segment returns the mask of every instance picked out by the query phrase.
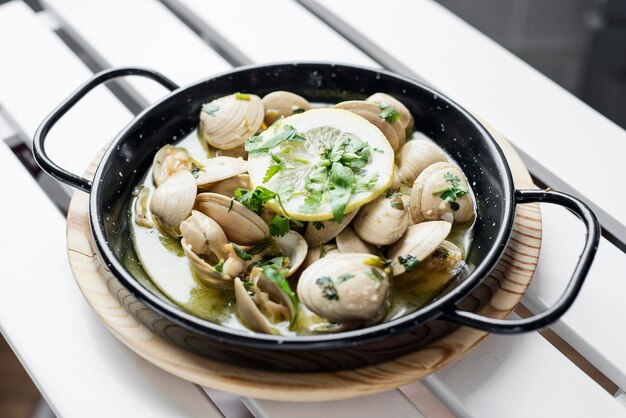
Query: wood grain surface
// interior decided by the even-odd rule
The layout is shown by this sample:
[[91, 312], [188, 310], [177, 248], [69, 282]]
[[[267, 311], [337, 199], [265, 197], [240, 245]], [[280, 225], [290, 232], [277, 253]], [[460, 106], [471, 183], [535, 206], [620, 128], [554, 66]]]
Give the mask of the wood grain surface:
[[[94, 250], [88, 219], [88, 195], [77, 191], [72, 200], [67, 220], [67, 240], [69, 261], [77, 283], [86, 300], [113, 334], [132, 350], [153, 364], [179, 377], [201, 385], [250, 397], [286, 401], [318, 401], [342, 399], [380, 392], [413, 382], [453, 362], [481, 342], [489, 334], [471, 328], [459, 327], [443, 337], [414, 352], [384, 363], [352, 370], [323, 373], [300, 373], [254, 370], [221, 363], [190, 352], [158, 336], [127, 312], [126, 306], [136, 314], [145, 315], [158, 322], [160, 317], [134, 298], [103, 266]], [[504, 255], [492, 273], [463, 303], [462, 307], [487, 316], [503, 318], [510, 314], [523, 296], [535, 271], [541, 244], [541, 216], [538, 204], [518, 205], [510, 243]], [[521, 160], [512, 147], [498, 134], [491, 131], [505, 153], [518, 188], [534, 187], [530, 176]], [[98, 155], [85, 175], [91, 178], [102, 155]], [[432, 321], [432, 328], [448, 326], [443, 321]]]

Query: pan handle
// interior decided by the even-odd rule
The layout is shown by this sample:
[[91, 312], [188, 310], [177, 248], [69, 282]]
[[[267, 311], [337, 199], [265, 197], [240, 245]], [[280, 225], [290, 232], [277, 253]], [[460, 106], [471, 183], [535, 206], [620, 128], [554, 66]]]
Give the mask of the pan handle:
[[529, 318], [515, 319], [499, 319], [487, 317], [471, 312], [461, 310], [455, 307], [441, 315], [443, 319], [478, 329], [495, 333], [513, 334], [532, 331], [548, 326], [560, 318], [571, 306], [578, 294], [587, 275], [598, 247], [601, 232], [601, 228], [595, 215], [587, 205], [577, 198], [560, 192], [531, 189], [522, 189], [515, 192], [516, 204], [540, 202], [556, 204], [565, 207], [575, 214], [584, 224], [586, 228], [586, 237], [584, 247], [574, 271], [565, 290], [555, 304], [544, 311]]
[[179, 86], [166, 77], [159, 73], [148, 69], [136, 67], [124, 67], [105, 70], [96, 74], [72, 93], [49, 114], [40, 125], [33, 139], [33, 150], [34, 158], [42, 169], [54, 178], [63, 182], [75, 188], [89, 193], [91, 189], [92, 185], [91, 181], [68, 171], [60, 167], [51, 160], [46, 153], [44, 144], [49, 131], [67, 111], [71, 109], [76, 103], [95, 87], [112, 79], [124, 76], [140, 76], [152, 79], [171, 91], [176, 90]]

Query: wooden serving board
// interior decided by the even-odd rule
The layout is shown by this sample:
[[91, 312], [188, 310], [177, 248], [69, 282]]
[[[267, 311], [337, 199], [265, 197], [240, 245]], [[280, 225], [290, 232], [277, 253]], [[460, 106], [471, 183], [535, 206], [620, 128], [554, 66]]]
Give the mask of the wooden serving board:
[[[256, 370], [221, 363], [190, 352], [156, 335], [126, 310], [158, 322], [160, 317], [133, 297], [101, 263], [94, 249], [88, 221], [88, 194], [76, 191], [72, 200], [67, 219], [67, 240], [69, 261], [78, 286], [89, 304], [115, 336], [133, 351], [156, 366], [184, 379], [201, 385], [250, 397], [284, 401], [315, 401], [334, 400], [360, 396], [388, 390], [410, 383], [428, 375], [458, 359], [482, 341], [489, 333], [462, 326], [410, 354], [379, 364], [352, 370], [324, 373], [299, 373]], [[535, 272], [541, 244], [541, 217], [538, 204], [518, 205], [511, 240], [502, 259], [493, 272], [466, 300], [464, 309], [472, 309], [486, 316], [504, 318], [511, 313], [524, 294]], [[492, 134], [504, 150], [518, 188], [533, 187], [531, 178], [523, 163], [508, 142], [492, 130]], [[100, 159], [100, 154], [87, 170], [86, 176], [91, 179]]]

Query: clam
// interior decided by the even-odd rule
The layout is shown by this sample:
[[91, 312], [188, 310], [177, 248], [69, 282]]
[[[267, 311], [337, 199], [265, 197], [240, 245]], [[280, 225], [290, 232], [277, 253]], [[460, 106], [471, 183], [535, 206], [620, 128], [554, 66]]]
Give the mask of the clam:
[[410, 271], [414, 269], [438, 248], [448, 235], [451, 229], [451, 223], [443, 221], [431, 221], [417, 224], [412, 226], [407, 229], [405, 234], [395, 243], [390, 247], [387, 254], [389, 259], [391, 259], [391, 266], [394, 276]]
[[198, 187], [202, 188], [206, 188], [215, 183], [247, 172], [248, 168], [247, 161], [241, 158], [237, 158], [224, 156], [211, 158], [203, 162], [201, 169], [194, 173]]
[[474, 201], [465, 176], [459, 168], [448, 163], [440, 162], [432, 165], [425, 169], [417, 178], [412, 188], [410, 202], [412, 218], [416, 222], [421, 222], [425, 220], [444, 220], [450, 222], [465, 222], [471, 220], [474, 216]]
[[238, 314], [248, 327], [254, 331], [270, 334], [275, 333], [271, 324], [287, 321], [291, 322], [296, 317], [296, 308], [288, 294], [276, 283], [265, 276], [260, 268], [254, 268], [250, 276], [250, 281], [247, 285], [238, 278], [234, 279], [234, 287], [237, 310]]
[[265, 114], [263, 104], [258, 96], [251, 94], [234, 93], [214, 100], [204, 105], [200, 113], [200, 131], [204, 140], [210, 145], [219, 149], [232, 149], [242, 145], [246, 139], [255, 134], [261, 126]]
[[377, 254], [377, 248], [374, 246], [364, 241], [357, 235], [352, 227], [348, 226], [336, 236], [336, 244], [340, 253], [358, 253]]
[[408, 185], [412, 185], [421, 172], [429, 166], [436, 163], [449, 161], [446, 155], [437, 145], [430, 141], [422, 139], [416, 139], [407, 142], [400, 150], [398, 160], [398, 175], [401, 182]]
[[135, 211], [135, 223], [140, 226], [151, 228], [155, 226], [150, 219], [150, 216], [148, 212], [148, 200], [150, 193], [150, 189], [146, 187], [140, 190], [137, 196], [134, 207]]
[[463, 257], [461, 249], [456, 245], [450, 241], [444, 240], [423, 263], [419, 265], [418, 270], [429, 272], [447, 272], [453, 275], [456, 274], [463, 263]]
[[399, 149], [404, 145], [406, 138], [406, 134], [404, 128], [399, 120], [389, 122], [382, 118], [380, 106], [372, 102], [354, 100], [341, 102], [335, 105], [335, 108], [347, 110], [352, 112], [366, 119], [380, 129], [387, 139], [394, 150], [395, 151]]
[[217, 270], [216, 268], [203, 258], [192, 250], [192, 246], [183, 238], [181, 241], [182, 248], [189, 261], [190, 266], [198, 278], [208, 286], [219, 289], [233, 289], [233, 279], [229, 276]]
[[300, 112], [308, 110], [311, 108], [310, 103], [302, 97], [296, 94], [286, 91], [274, 91], [263, 97], [262, 101], [265, 111], [265, 116], [264, 121], [267, 127], [271, 125], [282, 116], [283, 117], [291, 116], [295, 112]]
[[302, 272], [312, 264], [322, 258], [327, 257], [331, 257], [340, 253], [336, 244], [322, 244], [316, 247], [308, 247], [307, 254], [300, 268]]
[[401, 195], [394, 193], [388, 197], [384, 194], [361, 208], [358, 214], [354, 219], [353, 226], [355, 233], [364, 241], [379, 246], [388, 245], [398, 240], [404, 233], [408, 226], [408, 221], [409, 213], [403, 202]]
[[194, 165], [193, 163], [193, 159], [187, 150], [183, 148], [173, 146], [168, 144], [159, 149], [159, 150], [155, 155], [153, 161], [153, 179], [156, 186], [158, 186], [164, 182], [171, 175], [179, 171], [192, 171]]
[[268, 225], [255, 213], [235, 200], [219, 194], [209, 192], [199, 194], [196, 199], [196, 209], [213, 219], [221, 226], [229, 241], [241, 245], [252, 245], [268, 239], [270, 234]]
[[203, 255], [209, 258], [214, 254], [217, 261], [228, 258], [229, 254], [226, 247], [229, 243], [225, 234], [221, 227], [212, 219], [201, 212], [193, 210], [190, 217], [180, 224], [180, 229], [182, 236], [190, 246], [194, 253]]
[[407, 138], [411, 135], [414, 125], [414, 119], [410, 112], [403, 103], [398, 100], [392, 96], [381, 92], [379, 92], [372, 95], [365, 100], [376, 103], [380, 105], [387, 105], [393, 107], [400, 115], [399, 121], [400, 121], [405, 130]]
[[[225, 246], [228, 255], [222, 267], [222, 272], [230, 277], [234, 277], [238, 276], [253, 264], [259, 262], [262, 258], [262, 253], [248, 254], [247, 251], [251, 249], [249, 247], [239, 248], [230, 243]], [[241, 252], [246, 252], [246, 256]]]
[[196, 197], [197, 187], [194, 176], [189, 171], [179, 171], [168, 177], [155, 191], [150, 202], [150, 210], [153, 216], [165, 232], [175, 237], [179, 236], [179, 226], [189, 215], [193, 208]]
[[319, 222], [309, 222], [306, 227], [304, 234], [304, 237], [309, 247], [316, 247], [329, 241], [342, 231], [353, 219], [358, 214], [358, 209], [348, 214], [344, 215], [344, 219], [339, 223], [332, 220]]
[[382, 319], [388, 305], [389, 276], [385, 270], [371, 260], [381, 260], [369, 254], [349, 253], [342, 253], [329, 258], [322, 258], [311, 265], [301, 275], [298, 283], [297, 290], [300, 301], [316, 314], [331, 321], [343, 322], [348, 321], [366, 321], [371, 322]]
[[250, 188], [250, 178], [248, 174], [241, 174], [231, 177], [210, 185], [209, 191], [215, 193], [223, 195], [232, 198], [234, 195], [235, 190], [239, 188], [248, 189]]
[[289, 277], [295, 273], [298, 270], [305, 260], [307, 256], [308, 250], [307, 244], [304, 238], [298, 233], [290, 229], [284, 236], [274, 238], [281, 250], [284, 256], [288, 258], [289, 262], [287, 266], [287, 271], [284, 273], [285, 277]]

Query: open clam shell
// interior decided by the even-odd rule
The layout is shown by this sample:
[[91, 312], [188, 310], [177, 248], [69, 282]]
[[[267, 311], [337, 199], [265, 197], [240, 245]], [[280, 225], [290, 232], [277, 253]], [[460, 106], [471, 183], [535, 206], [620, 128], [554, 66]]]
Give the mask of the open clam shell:
[[190, 266], [200, 280], [208, 286], [219, 289], [233, 289], [233, 279], [229, 276], [220, 272], [213, 266], [206, 261], [192, 250], [192, 246], [183, 238], [181, 241], [182, 248], [189, 261]]
[[210, 257], [214, 254], [217, 259], [226, 259], [229, 254], [225, 246], [229, 244], [226, 236], [221, 227], [212, 219], [201, 212], [193, 210], [190, 217], [181, 223], [180, 228], [182, 236], [191, 247], [193, 252]]
[[284, 273], [285, 277], [289, 277], [297, 271], [303, 263], [308, 254], [308, 247], [304, 238], [298, 233], [292, 230], [291, 230], [281, 237], [274, 237], [284, 255], [289, 258], [288, 271]]
[[265, 114], [263, 104], [257, 95], [236, 93], [216, 99], [205, 105], [200, 113], [200, 131], [204, 140], [210, 145], [219, 149], [233, 149], [243, 144], [245, 140], [256, 133], [262, 124]]
[[450, 233], [451, 227], [451, 223], [443, 221], [431, 221], [417, 224], [409, 227], [404, 235], [394, 244], [388, 249], [388, 258], [392, 260], [391, 265], [394, 276], [404, 273], [415, 268], [436, 250]]
[[226, 179], [210, 185], [209, 192], [220, 194], [230, 198], [234, 197], [235, 190], [239, 188], [250, 189], [250, 178], [248, 174], [240, 174]]
[[362, 240], [355, 232], [351, 226], [348, 226], [335, 237], [337, 248], [340, 253], [360, 253], [377, 254], [377, 248], [373, 245]]
[[196, 208], [198, 210], [211, 218], [221, 226], [229, 241], [241, 245], [252, 245], [268, 239], [270, 235], [268, 226], [261, 218], [261, 217], [235, 200], [219, 194], [209, 192], [199, 194], [196, 199]]
[[215, 183], [247, 172], [248, 168], [247, 161], [241, 158], [237, 158], [225, 156], [221, 156], [217, 157], [211, 158], [203, 162], [203, 167], [194, 174], [198, 187], [205, 189]]
[[156, 186], [160, 185], [171, 175], [179, 171], [191, 171], [193, 167], [193, 159], [187, 150], [183, 148], [177, 147], [168, 144], [160, 148], [155, 155], [153, 159], [153, 179]]

